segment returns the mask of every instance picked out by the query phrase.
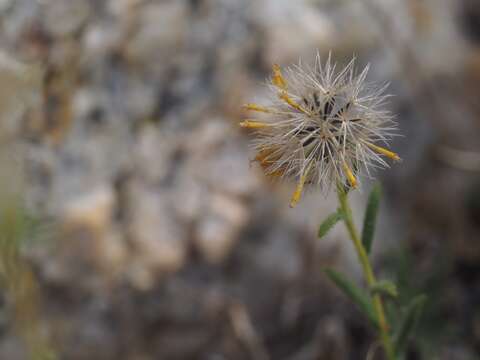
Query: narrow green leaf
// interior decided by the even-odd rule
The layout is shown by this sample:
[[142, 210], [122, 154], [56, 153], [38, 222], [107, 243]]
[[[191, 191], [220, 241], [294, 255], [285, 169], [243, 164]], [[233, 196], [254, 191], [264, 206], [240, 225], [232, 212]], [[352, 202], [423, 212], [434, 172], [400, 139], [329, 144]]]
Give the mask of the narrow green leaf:
[[386, 280], [382, 280], [384, 281], [379, 281], [370, 288], [370, 289], [372, 296], [376, 294], [385, 295], [389, 297], [394, 298], [398, 297], [398, 291], [396, 286], [393, 282]]
[[408, 340], [412, 333], [420, 317], [427, 298], [425, 295], [420, 295], [412, 299], [406, 310], [405, 314], [394, 341], [394, 347], [396, 354], [400, 354], [405, 348], [407, 344]]
[[343, 219], [343, 212], [339, 209], [334, 213], [333, 213], [326, 218], [321, 224], [319, 228], [318, 235], [319, 238], [323, 238], [336, 224], [339, 221]]
[[378, 320], [375, 314], [373, 306], [367, 293], [355, 285], [342, 274], [330, 268], [324, 270], [326, 274], [330, 279], [333, 282], [344, 292], [346, 296], [350, 298], [360, 309], [378, 329]]
[[373, 188], [369, 196], [364, 220], [362, 236], [362, 244], [369, 255], [372, 245], [375, 232], [376, 222], [379, 206], [381, 195], [381, 186], [377, 183]]

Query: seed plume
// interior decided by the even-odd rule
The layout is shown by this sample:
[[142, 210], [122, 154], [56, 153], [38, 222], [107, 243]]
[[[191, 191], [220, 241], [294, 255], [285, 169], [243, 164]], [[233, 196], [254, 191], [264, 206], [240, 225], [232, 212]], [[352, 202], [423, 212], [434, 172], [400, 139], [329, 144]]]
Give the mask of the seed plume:
[[396, 134], [396, 125], [390, 112], [384, 109], [385, 102], [389, 95], [385, 94], [386, 86], [379, 86], [366, 82], [368, 66], [359, 73], [355, 72], [355, 59], [351, 60], [344, 68], [338, 71], [332, 62], [331, 53], [323, 64], [318, 53], [312, 66], [300, 63], [282, 70], [278, 65], [273, 65], [273, 74], [268, 83], [272, 96], [270, 104], [265, 105], [249, 104], [245, 105], [245, 110], [258, 113], [259, 118], [241, 121], [240, 126], [251, 129], [255, 132], [253, 147], [256, 153], [255, 159], [263, 169], [267, 176], [274, 178], [293, 179], [296, 183], [296, 188], [292, 196], [290, 206], [295, 206], [300, 199], [306, 185], [315, 185], [325, 192], [329, 191], [333, 185], [340, 183], [352, 188], [357, 188], [359, 183], [359, 174], [363, 172], [370, 176], [370, 168], [388, 167], [385, 157], [395, 161], [400, 160], [399, 156], [383, 146]]

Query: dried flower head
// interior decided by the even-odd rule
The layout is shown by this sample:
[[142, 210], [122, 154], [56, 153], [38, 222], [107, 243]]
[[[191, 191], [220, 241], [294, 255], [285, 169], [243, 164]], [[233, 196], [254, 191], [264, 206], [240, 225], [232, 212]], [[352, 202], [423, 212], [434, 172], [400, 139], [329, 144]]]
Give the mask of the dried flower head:
[[273, 65], [273, 74], [269, 82], [269, 87], [274, 95], [268, 107], [252, 104], [244, 105], [247, 110], [263, 113], [262, 118], [241, 121], [240, 126], [255, 130], [256, 138], [253, 145], [256, 152], [255, 158], [269, 177], [295, 179], [297, 186], [291, 200], [292, 207], [298, 203], [306, 184], [316, 184], [324, 191], [328, 191], [336, 183], [341, 183], [354, 188], [358, 187], [358, 174], [363, 170], [370, 176], [370, 168], [383, 167], [388, 166], [383, 156], [396, 161], [400, 160], [397, 154], [375, 143], [386, 143], [395, 134], [396, 126], [391, 114], [382, 108], [388, 95], [383, 94], [387, 86], [376, 86], [365, 81], [368, 70], [368, 65], [361, 73], [356, 74], [353, 60], [338, 73], [330, 55], [323, 65], [318, 54], [313, 67], [300, 64], [285, 69], [285, 76], [278, 65]]

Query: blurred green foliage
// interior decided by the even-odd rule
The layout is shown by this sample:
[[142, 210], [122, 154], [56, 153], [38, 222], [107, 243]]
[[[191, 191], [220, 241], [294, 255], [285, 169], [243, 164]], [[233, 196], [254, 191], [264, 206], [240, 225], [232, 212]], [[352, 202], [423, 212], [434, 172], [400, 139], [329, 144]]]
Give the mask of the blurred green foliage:
[[35, 360], [50, 360], [56, 358], [42, 331], [39, 310], [39, 293], [35, 276], [29, 264], [23, 254], [24, 249], [40, 232], [42, 222], [30, 214], [24, 207], [21, 194], [15, 190], [4, 188], [0, 193], [0, 284], [3, 290], [6, 301], [6, 311], [18, 336], [22, 338], [25, 344], [29, 358]]

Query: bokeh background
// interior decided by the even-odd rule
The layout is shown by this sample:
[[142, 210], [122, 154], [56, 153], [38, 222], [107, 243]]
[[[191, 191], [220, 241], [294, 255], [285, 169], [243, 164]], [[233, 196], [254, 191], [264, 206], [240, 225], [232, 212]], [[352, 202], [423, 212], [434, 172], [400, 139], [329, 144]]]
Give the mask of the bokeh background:
[[[324, 360], [365, 359], [376, 337], [357, 309], [326, 279], [322, 269], [331, 265], [362, 281], [356, 258], [341, 225], [320, 241], [315, 236], [320, 221], [337, 207], [335, 199], [310, 191], [295, 210], [287, 208], [293, 184], [270, 184], [257, 167], [249, 162], [248, 135], [236, 125], [245, 117], [241, 104], [262, 99], [272, 63], [286, 65], [331, 51], [336, 62], [345, 63], [355, 54], [360, 67], [370, 63], [369, 81], [390, 82], [390, 110], [396, 114], [401, 134], [391, 145], [405, 161], [377, 174], [385, 189], [380, 222], [374, 246], [375, 269], [383, 277], [399, 281], [404, 300], [424, 291], [429, 297], [425, 313], [409, 348], [408, 359], [474, 360], [480, 358], [480, 56], [480, 1], [476, 0], [0, 0], [1, 177], [2, 213], [0, 232], [11, 235], [1, 248], [0, 359], [85, 359]], [[356, 219], [360, 222], [371, 181], [365, 180], [361, 190], [352, 196]], [[15, 223], [17, 214], [26, 222]]]

